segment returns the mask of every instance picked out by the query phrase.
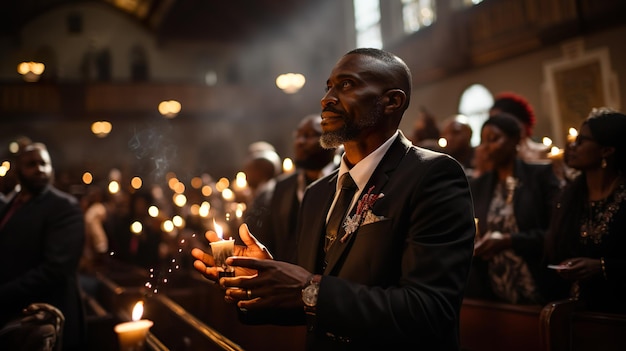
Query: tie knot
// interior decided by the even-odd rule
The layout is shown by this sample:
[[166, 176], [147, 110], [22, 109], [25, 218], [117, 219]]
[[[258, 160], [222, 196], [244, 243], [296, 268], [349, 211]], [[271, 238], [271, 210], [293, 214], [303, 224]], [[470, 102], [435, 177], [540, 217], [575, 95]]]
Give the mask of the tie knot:
[[355, 189], [358, 187], [357, 186], [353, 179], [350, 175], [349, 172], [343, 174], [340, 180], [341, 188], [344, 189]]

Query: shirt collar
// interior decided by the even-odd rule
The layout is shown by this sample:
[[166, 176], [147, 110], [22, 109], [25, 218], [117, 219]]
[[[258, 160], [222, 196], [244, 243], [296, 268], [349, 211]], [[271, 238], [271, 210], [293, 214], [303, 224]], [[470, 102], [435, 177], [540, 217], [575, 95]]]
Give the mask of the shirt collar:
[[[351, 176], [357, 185], [359, 190], [358, 189], [357, 196], [364, 189], [372, 174], [390, 147], [393, 142], [398, 136], [399, 132], [397, 131], [379, 147], [360, 161], [350, 169], [348, 167], [344, 159], [345, 153], [341, 159], [341, 163], [339, 168], [338, 179], [340, 179], [343, 174], [349, 172]], [[340, 184], [337, 181], [337, 192], [340, 188]]]

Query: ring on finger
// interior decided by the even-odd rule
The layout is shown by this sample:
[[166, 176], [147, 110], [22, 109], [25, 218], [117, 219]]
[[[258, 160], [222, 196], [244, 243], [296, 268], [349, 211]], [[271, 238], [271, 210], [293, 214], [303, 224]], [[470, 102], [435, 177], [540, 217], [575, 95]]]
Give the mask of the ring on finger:
[[250, 289], [248, 289], [247, 292], [247, 297], [248, 299], [252, 299], [252, 293]]

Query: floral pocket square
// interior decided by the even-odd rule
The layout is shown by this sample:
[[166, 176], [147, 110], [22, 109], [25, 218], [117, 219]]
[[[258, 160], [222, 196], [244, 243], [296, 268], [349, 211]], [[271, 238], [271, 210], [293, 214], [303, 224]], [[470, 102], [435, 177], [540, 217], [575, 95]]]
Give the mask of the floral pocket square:
[[384, 193], [372, 194], [374, 187], [372, 186], [365, 195], [363, 195], [357, 204], [357, 209], [355, 214], [346, 218], [343, 224], [345, 231], [345, 235], [340, 240], [343, 244], [352, 233], [353, 233], [362, 225], [370, 224], [384, 219], [384, 217], [373, 214], [371, 208], [377, 200], [384, 197]]
[[374, 214], [371, 210], [369, 210], [362, 221], [361, 226], [363, 226], [381, 221], [382, 220], [386, 219], [386, 217], [382, 216], [378, 216]]

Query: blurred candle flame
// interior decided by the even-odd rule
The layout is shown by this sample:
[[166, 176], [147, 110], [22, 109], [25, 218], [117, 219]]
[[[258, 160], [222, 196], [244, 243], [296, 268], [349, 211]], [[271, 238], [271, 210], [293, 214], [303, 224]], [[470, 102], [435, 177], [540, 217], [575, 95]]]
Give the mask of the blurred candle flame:
[[215, 219], [213, 219], [213, 225], [215, 229], [215, 231], [217, 235], [220, 239], [223, 239], [223, 229], [220, 225], [216, 223]]
[[138, 301], [135, 305], [132, 312], [132, 319], [133, 321], [137, 321], [141, 319], [143, 315], [144, 310], [143, 301]]

